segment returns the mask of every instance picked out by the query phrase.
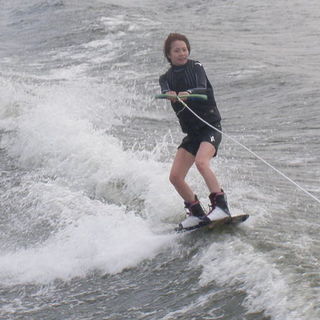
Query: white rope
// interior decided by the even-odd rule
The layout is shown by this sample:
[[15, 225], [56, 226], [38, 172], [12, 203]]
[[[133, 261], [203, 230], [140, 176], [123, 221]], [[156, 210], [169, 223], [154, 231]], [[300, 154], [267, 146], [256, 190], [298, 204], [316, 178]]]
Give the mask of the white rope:
[[320, 200], [304, 188], [287, 176], [282, 172], [253, 151], [232, 137], [223, 132], [217, 128], [210, 124], [199, 116], [178, 96], [177, 95], [177, 100], [186, 108], [200, 120], [208, 126], [214, 129], [246, 150], [258, 159], [264, 163], [272, 169], [283, 177], [309, 196], [319, 203], [320, 203]]

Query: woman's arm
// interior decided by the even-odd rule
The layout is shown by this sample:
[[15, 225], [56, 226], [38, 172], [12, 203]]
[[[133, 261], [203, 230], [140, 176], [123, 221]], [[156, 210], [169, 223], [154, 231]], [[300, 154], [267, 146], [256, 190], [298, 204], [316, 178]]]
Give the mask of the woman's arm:
[[199, 94], [206, 94], [208, 88], [207, 87], [207, 78], [206, 73], [201, 63], [196, 61], [194, 69], [196, 81], [196, 85], [195, 88], [188, 89], [189, 94], [190, 93]]

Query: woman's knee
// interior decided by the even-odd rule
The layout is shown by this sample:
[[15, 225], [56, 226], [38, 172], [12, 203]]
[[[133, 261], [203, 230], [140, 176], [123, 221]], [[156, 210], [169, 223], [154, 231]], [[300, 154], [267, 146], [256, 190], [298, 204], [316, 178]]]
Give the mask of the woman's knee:
[[200, 172], [202, 172], [207, 169], [209, 168], [209, 162], [207, 160], [199, 158], [195, 160], [195, 164], [197, 168]]
[[179, 183], [183, 182], [184, 178], [178, 173], [173, 171], [170, 173], [169, 180], [173, 185], [178, 185]]

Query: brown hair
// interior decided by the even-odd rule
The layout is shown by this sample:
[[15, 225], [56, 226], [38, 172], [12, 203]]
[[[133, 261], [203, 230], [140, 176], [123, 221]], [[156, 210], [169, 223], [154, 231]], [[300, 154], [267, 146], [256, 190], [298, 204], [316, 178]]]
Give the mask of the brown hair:
[[171, 63], [171, 61], [169, 57], [172, 41], [173, 42], [177, 40], [184, 41], [186, 45], [189, 52], [190, 54], [191, 49], [190, 44], [186, 36], [183, 35], [178, 33], [170, 33], [166, 39], [164, 43], [164, 45], [163, 52], [164, 50], [164, 55], [169, 62]]

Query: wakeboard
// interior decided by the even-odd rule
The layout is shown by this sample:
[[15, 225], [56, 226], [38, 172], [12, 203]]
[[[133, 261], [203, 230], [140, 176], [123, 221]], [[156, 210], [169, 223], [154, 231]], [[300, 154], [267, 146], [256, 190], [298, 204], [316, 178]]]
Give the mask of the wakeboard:
[[192, 231], [203, 228], [210, 229], [214, 229], [223, 226], [234, 226], [241, 223], [245, 221], [249, 218], [249, 214], [242, 214], [240, 215], [239, 215], [228, 217], [218, 220], [213, 221], [208, 223], [200, 223], [194, 226], [185, 228], [180, 224], [175, 230], [177, 232], [183, 232]]

